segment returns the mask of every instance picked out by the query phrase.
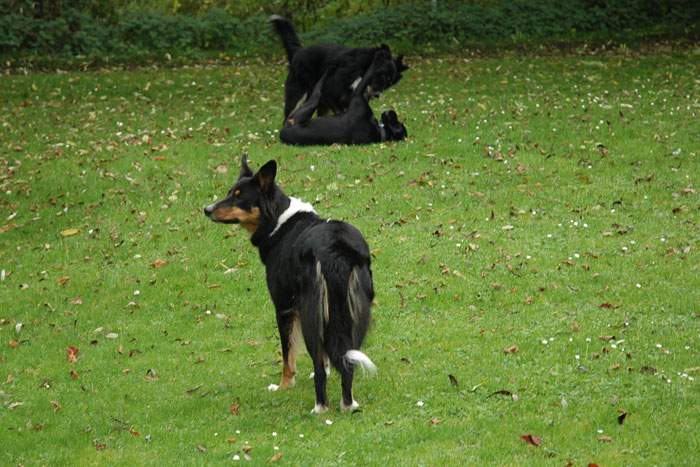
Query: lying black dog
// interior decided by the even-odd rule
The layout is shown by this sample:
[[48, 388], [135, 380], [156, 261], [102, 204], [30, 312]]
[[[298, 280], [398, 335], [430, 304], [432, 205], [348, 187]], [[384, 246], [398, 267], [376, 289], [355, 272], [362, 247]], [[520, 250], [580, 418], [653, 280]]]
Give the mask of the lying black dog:
[[337, 114], [347, 110], [354, 90], [372, 62], [376, 52], [380, 50], [386, 51], [382, 62], [378, 64], [371, 83], [372, 97], [376, 97], [383, 91], [398, 82], [402, 77], [402, 72], [410, 68], [403, 61], [403, 55], [393, 58], [389, 47], [385, 45], [374, 48], [351, 48], [336, 44], [322, 44], [302, 47], [293, 25], [288, 19], [274, 14], [269, 20], [281, 39], [289, 61], [289, 70], [285, 85], [285, 99], [284, 114], [286, 119], [304, 98], [309, 96], [322, 76], [327, 75], [321, 91], [321, 97], [317, 108], [319, 115], [324, 115], [331, 111]]
[[319, 80], [309, 98], [303, 105], [292, 112], [280, 133], [280, 138], [283, 143], [294, 145], [366, 144], [387, 141], [396, 141], [405, 139], [408, 135], [405, 126], [399, 121], [396, 113], [392, 109], [381, 114], [381, 123], [378, 123], [368, 102], [369, 96], [374, 92], [370, 83], [375, 82], [374, 78], [378, 68], [386, 61], [387, 51], [381, 49], [376, 52], [369, 68], [353, 92], [348, 110], [340, 115], [312, 118], [322, 98], [322, 89], [327, 78], [327, 73]]

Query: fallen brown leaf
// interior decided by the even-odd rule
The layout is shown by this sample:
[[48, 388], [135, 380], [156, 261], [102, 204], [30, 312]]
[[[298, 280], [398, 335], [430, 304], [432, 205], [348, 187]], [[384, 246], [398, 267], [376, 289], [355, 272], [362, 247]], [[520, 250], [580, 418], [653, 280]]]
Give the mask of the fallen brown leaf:
[[10, 223], [0, 227], [0, 233], [5, 233], [11, 230], [15, 227], [15, 225], [14, 223]]
[[73, 346], [69, 346], [67, 350], [67, 358], [70, 363], [75, 363], [78, 359], [79, 350], [78, 348]]
[[518, 346], [517, 345], [513, 345], [509, 347], [503, 349], [503, 352], [507, 354], [513, 354], [518, 352], [519, 350]]
[[80, 229], [74, 228], [70, 228], [68, 229], [63, 230], [59, 233], [64, 237], [68, 237], [76, 235], [80, 233]]
[[152, 267], [155, 269], [161, 268], [167, 264], [167, 261], [162, 259], [158, 258], [151, 263], [151, 267]]
[[277, 453], [270, 458], [270, 462], [275, 462], [279, 461], [282, 457], [282, 453]]
[[232, 415], [237, 416], [239, 415], [239, 404], [235, 403], [232, 403], [229, 408], [229, 410]]
[[606, 442], [607, 443], [612, 442], [612, 438], [610, 436], [606, 435], [599, 435], [597, 439], [602, 442]]
[[529, 434], [521, 435], [520, 438], [525, 442], [534, 446], [539, 447], [541, 443], [541, 438], [528, 433]]

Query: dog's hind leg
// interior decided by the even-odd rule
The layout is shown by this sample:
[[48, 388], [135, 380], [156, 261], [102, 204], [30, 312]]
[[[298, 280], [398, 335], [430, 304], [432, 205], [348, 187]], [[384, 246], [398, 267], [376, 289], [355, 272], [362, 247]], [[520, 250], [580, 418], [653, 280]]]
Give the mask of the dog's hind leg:
[[323, 353], [319, 351], [316, 355], [312, 355], [314, 370], [314, 378], [316, 398], [316, 402], [312, 413], [319, 414], [328, 410], [328, 403], [326, 391], [326, 387], [327, 375], [325, 370], [324, 357]]
[[351, 411], [356, 410], [360, 405], [354, 400], [352, 392], [352, 387], [354, 372], [353, 366], [347, 364], [341, 365], [341, 371], [340, 369], [341, 376], [342, 398], [340, 406], [342, 411]]
[[285, 94], [284, 115], [285, 121], [299, 104], [300, 100], [302, 100], [307, 92], [307, 90], [302, 87], [298, 81], [290, 76], [288, 76], [285, 82]]
[[329, 306], [328, 287], [321, 270], [320, 261], [308, 265], [303, 274], [302, 282], [309, 285], [299, 298], [299, 314], [303, 337], [314, 367], [314, 377], [316, 397], [316, 403], [312, 413], [319, 414], [325, 412], [328, 407], [326, 388], [327, 375], [325, 369], [326, 353], [324, 349], [324, 331], [329, 320]]
[[300, 101], [297, 106], [287, 118], [286, 124], [293, 125], [304, 125], [308, 123], [318, 108], [321, 97], [321, 92], [325, 78], [325, 74], [315, 86], [312, 92], [308, 97], [305, 102]]
[[277, 322], [280, 335], [283, 360], [283, 369], [280, 387], [286, 389], [293, 387], [295, 384], [297, 348], [301, 338], [299, 326], [300, 325], [297, 313], [293, 310], [288, 310], [277, 314]]

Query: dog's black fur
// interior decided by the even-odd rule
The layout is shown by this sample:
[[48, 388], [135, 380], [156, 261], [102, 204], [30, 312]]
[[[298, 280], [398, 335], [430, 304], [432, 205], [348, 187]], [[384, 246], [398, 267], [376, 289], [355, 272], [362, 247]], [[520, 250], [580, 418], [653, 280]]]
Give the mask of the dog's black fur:
[[352, 396], [353, 368], [358, 365], [371, 370], [376, 369], [370, 359], [359, 350], [369, 326], [371, 304], [374, 296], [369, 249], [360, 232], [349, 224], [339, 221], [321, 220], [310, 205], [285, 195], [275, 182], [276, 164], [274, 160], [269, 161], [253, 174], [244, 155], [238, 180], [224, 199], [205, 208], [204, 212], [213, 221], [227, 223], [239, 223], [252, 234], [251, 241], [257, 247], [266, 271], [268, 289], [275, 307], [284, 363], [281, 387], [286, 388], [294, 385], [296, 369], [296, 340], [292, 331], [299, 324], [308, 351], [313, 361], [316, 398], [314, 412], [319, 413], [327, 409], [325, 360], [329, 361], [341, 374], [342, 396], [341, 408], [348, 410], [358, 407]]
[[361, 144], [367, 144], [386, 141], [396, 141], [405, 139], [408, 135], [405, 126], [399, 121], [396, 113], [392, 110], [383, 112], [381, 116], [381, 125], [376, 119], [368, 102], [369, 86], [372, 81], [376, 68], [383, 63], [388, 52], [381, 50], [375, 52], [373, 61], [359, 84], [354, 91], [347, 111], [337, 116], [323, 116], [313, 119], [311, 118], [320, 103], [322, 88], [328, 75], [323, 76], [316, 85], [309, 99], [286, 119], [285, 124], [280, 133], [280, 140], [286, 144], [299, 145]]
[[323, 86], [318, 108], [319, 115], [324, 115], [330, 111], [337, 114], [347, 110], [352, 96], [352, 84], [359, 78], [364, 76], [378, 50], [384, 50], [388, 53], [385, 61], [378, 65], [370, 86], [374, 97], [400, 80], [403, 72], [409, 68], [403, 61], [403, 55], [392, 58], [390, 48], [385, 45], [373, 48], [351, 48], [336, 44], [320, 44], [303, 47], [295, 31], [293, 24], [288, 19], [274, 14], [269, 20], [281, 39], [289, 61], [289, 70], [285, 85], [285, 98], [284, 115], [286, 119], [304, 98], [311, 94], [317, 82], [326, 74], [326, 79]]

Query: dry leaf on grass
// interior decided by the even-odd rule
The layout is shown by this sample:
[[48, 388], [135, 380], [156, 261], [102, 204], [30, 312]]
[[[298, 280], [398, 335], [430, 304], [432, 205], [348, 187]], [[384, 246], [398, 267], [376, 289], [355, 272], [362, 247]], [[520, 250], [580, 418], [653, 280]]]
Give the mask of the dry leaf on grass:
[[541, 438], [537, 436], [533, 436], [532, 434], [528, 433], [529, 434], [521, 435], [520, 437], [523, 441], [534, 446], [539, 447], [541, 444]]
[[64, 237], [68, 237], [76, 235], [80, 233], [80, 229], [74, 228], [70, 228], [68, 229], [63, 230], [59, 233]]
[[73, 346], [69, 346], [67, 350], [67, 358], [70, 364], [71, 363], [75, 363], [78, 359], [79, 350], [78, 348]]

